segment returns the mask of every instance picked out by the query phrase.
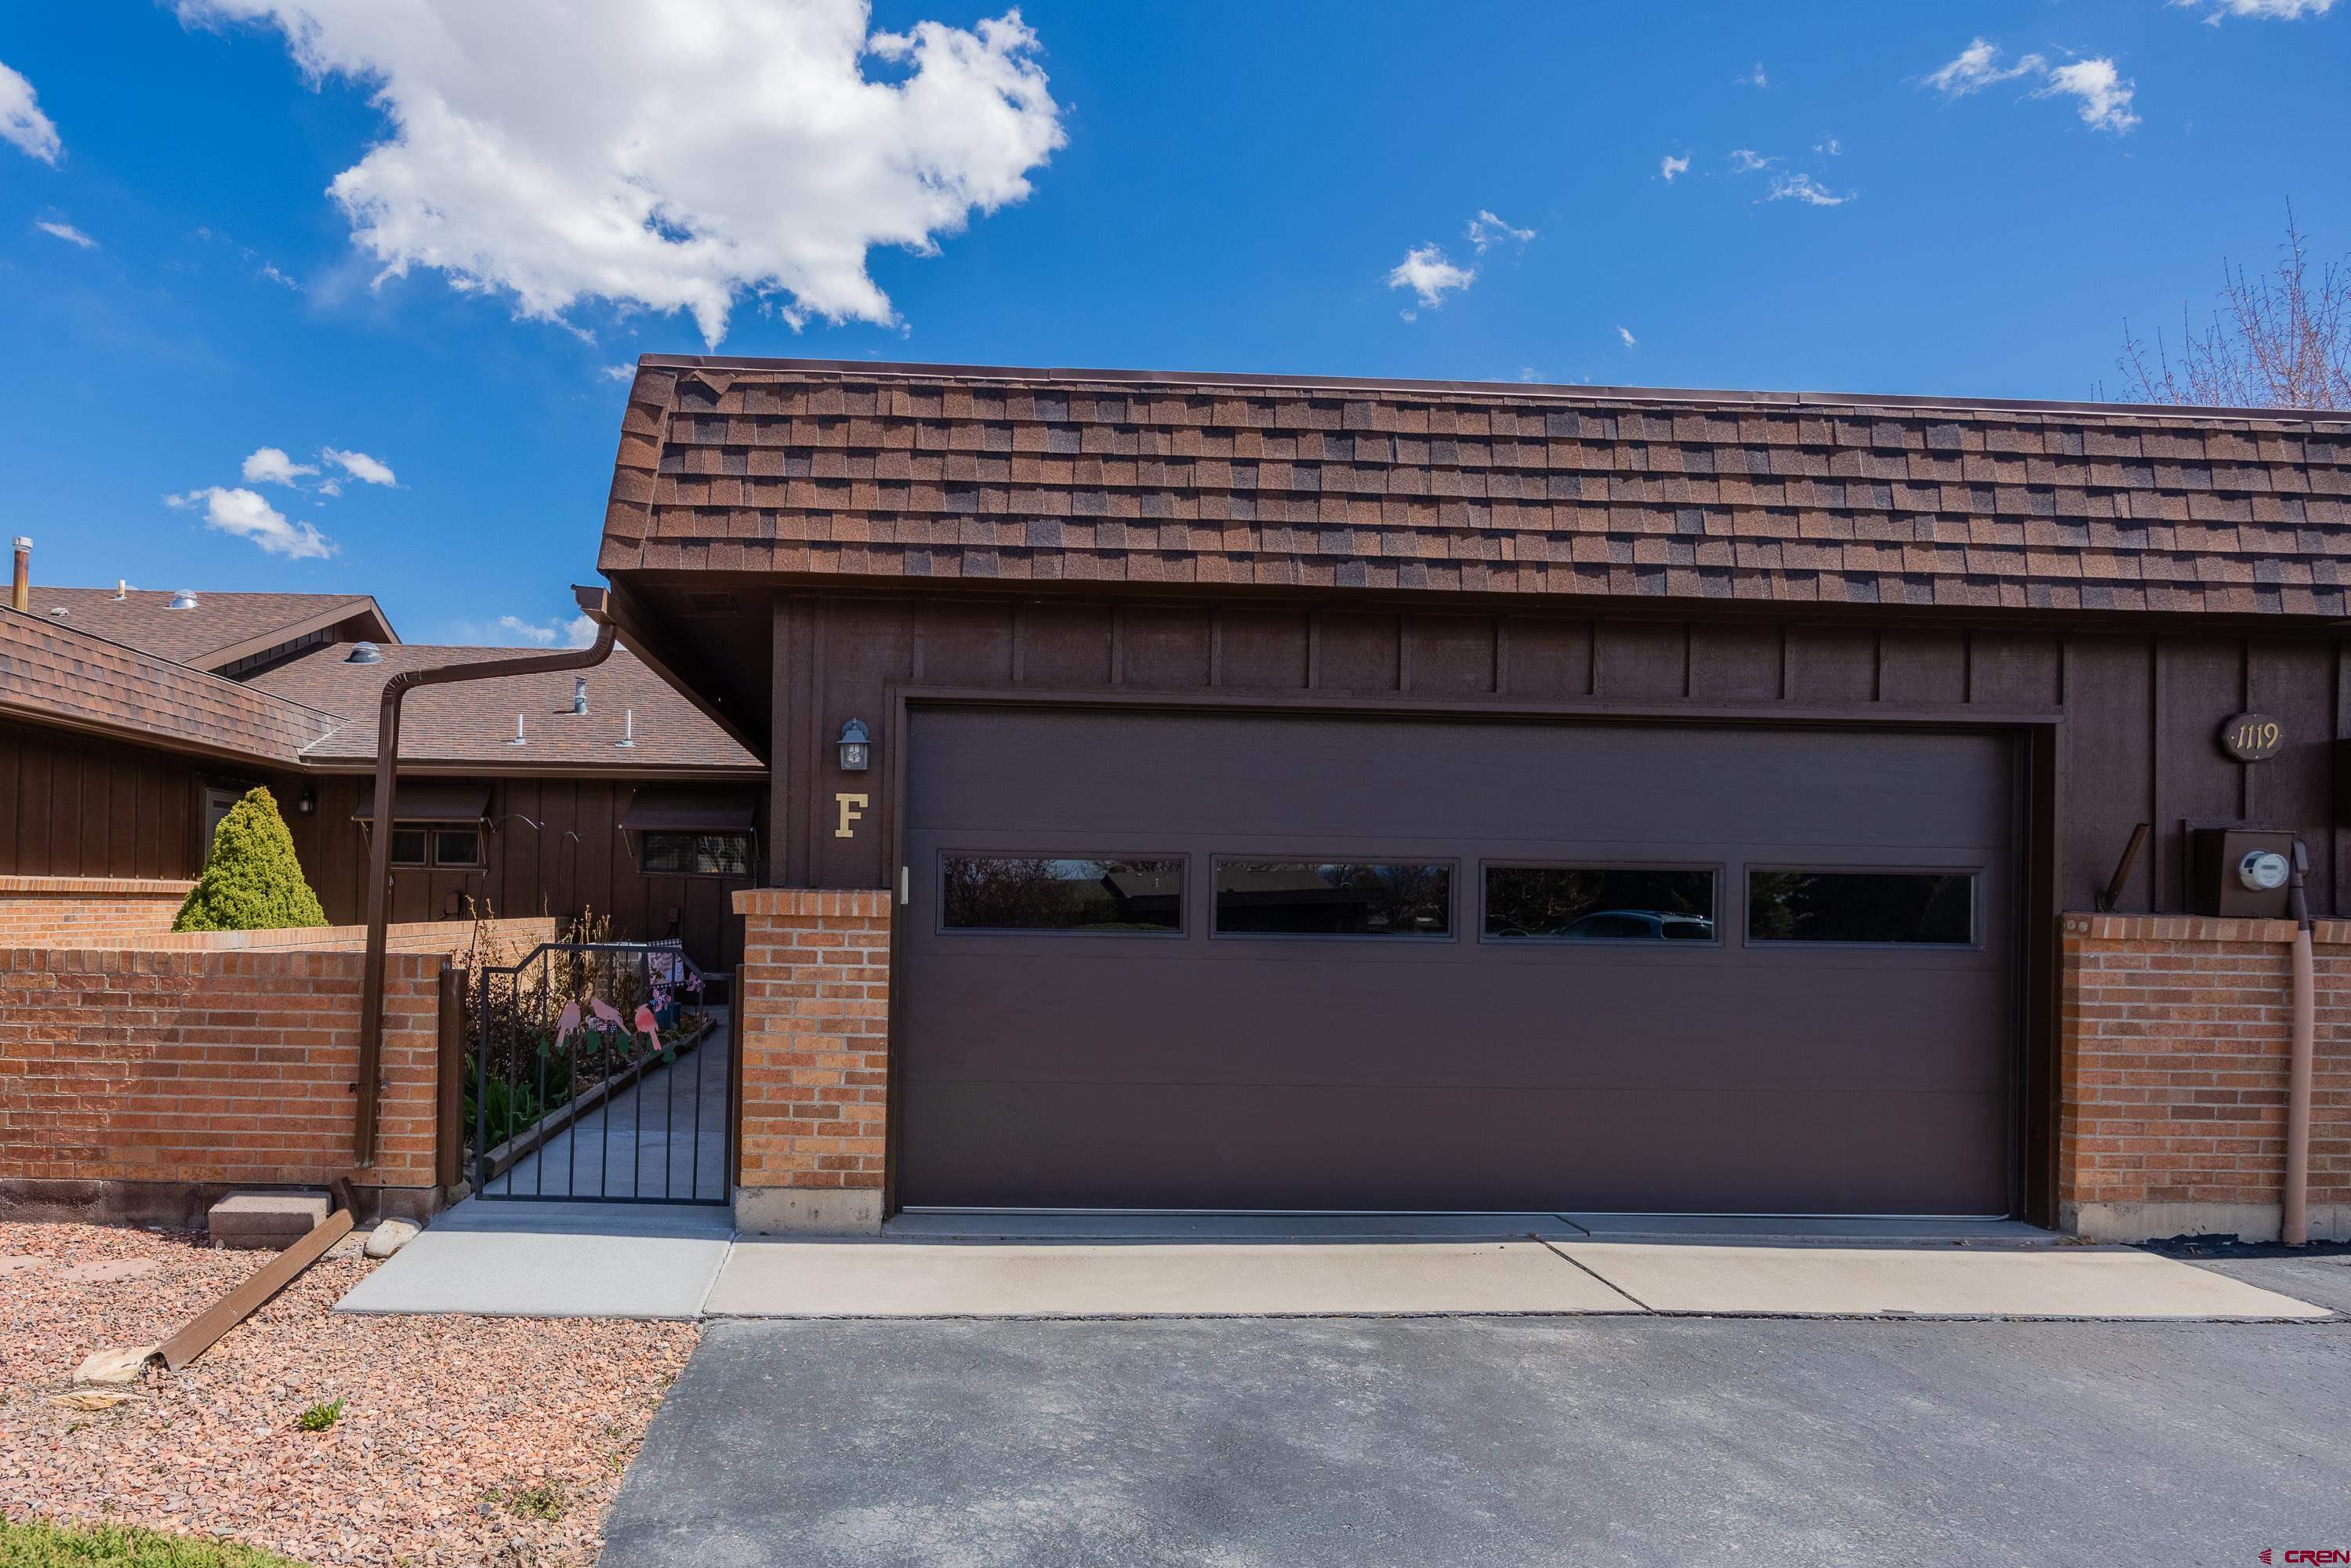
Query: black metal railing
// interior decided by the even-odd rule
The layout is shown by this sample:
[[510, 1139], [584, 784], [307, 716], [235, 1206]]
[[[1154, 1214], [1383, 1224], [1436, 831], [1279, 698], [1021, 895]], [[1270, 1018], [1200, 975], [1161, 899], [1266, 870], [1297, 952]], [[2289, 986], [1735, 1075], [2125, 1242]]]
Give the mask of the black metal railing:
[[604, 1202], [723, 1203], [728, 1200], [733, 1089], [725, 1016], [715, 998], [725, 977], [705, 977], [674, 943], [557, 942], [542, 944], [516, 964], [478, 967], [467, 987], [468, 1102], [464, 1111], [475, 1189], [484, 1198]]

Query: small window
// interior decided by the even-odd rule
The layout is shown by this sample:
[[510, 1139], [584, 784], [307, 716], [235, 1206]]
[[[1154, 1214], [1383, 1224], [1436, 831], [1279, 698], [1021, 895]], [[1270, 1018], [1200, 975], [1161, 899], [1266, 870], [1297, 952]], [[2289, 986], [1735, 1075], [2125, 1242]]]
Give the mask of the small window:
[[1489, 866], [1485, 872], [1484, 935], [1490, 939], [1507, 941], [1606, 940], [1714, 940], [1714, 872], [1706, 869]]
[[1450, 934], [1450, 864], [1395, 862], [1312, 862], [1299, 861], [1220, 859], [1216, 862], [1216, 932], [1228, 935], [1280, 935], [1449, 937]]
[[1181, 859], [1136, 860], [965, 855], [944, 859], [943, 925], [948, 929], [969, 930], [1162, 934], [1182, 931], [1185, 863]]
[[705, 833], [649, 831], [642, 833], [640, 848], [642, 869], [646, 873], [689, 874], [742, 877], [749, 874], [750, 834], [740, 832]]
[[465, 868], [477, 867], [482, 863], [481, 835], [478, 827], [402, 822], [394, 824], [390, 845], [390, 860], [395, 866]]
[[1972, 875], [1961, 873], [1757, 871], [1750, 874], [1750, 940], [1807, 942], [1964, 946], [1972, 942]]
[[433, 834], [434, 864], [443, 867], [471, 867], [480, 864], [480, 836], [477, 828], [437, 828]]

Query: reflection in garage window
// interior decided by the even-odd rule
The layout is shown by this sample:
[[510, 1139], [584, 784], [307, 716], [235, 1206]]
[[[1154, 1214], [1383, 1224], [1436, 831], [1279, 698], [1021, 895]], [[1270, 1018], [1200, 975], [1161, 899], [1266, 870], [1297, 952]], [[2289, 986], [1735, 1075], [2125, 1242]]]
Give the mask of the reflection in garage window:
[[1001, 856], [948, 856], [944, 862], [944, 925], [950, 929], [977, 930], [1155, 933], [1181, 931], [1184, 862], [1180, 859], [1146, 860], [1049, 858]]
[[1498, 940], [1600, 940], [1714, 939], [1712, 870], [1580, 867], [1489, 866], [1485, 872], [1484, 933]]
[[1749, 936], [1757, 941], [1967, 945], [1972, 941], [1972, 877], [1965, 873], [1757, 871], [1750, 874]]
[[1450, 865], [1399, 862], [1315, 862], [1290, 861], [1219, 859], [1216, 863], [1216, 931], [1221, 934], [1259, 934], [1444, 936], [1450, 936]]

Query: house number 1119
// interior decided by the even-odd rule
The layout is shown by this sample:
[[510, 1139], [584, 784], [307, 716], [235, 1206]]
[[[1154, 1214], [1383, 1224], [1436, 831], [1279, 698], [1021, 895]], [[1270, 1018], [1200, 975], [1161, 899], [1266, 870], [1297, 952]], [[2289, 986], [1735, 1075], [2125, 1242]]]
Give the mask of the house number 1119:
[[2244, 713], [2231, 717], [2222, 725], [2218, 737], [2220, 749], [2241, 763], [2266, 759], [2275, 755], [2281, 747], [2283, 737], [2282, 727], [2274, 718], [2256, 713]]

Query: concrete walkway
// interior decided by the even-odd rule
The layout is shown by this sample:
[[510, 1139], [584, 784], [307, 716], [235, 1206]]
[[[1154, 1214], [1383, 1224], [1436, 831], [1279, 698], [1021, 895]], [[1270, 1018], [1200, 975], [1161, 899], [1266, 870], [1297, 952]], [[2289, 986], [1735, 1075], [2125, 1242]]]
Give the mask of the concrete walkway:
[[685, 1318], [1082, 1318], [1511, 1314], [2276, 1320], [2327, 1318], [2328, 1307], [2222, 1272], [2134, 1249], [2064, 1246], [2047, 1233], [2005, 1222], [1804, 1220], [1704, 1221], [1668, 1218], [1604, 1217], [912, 1216], [875, 1240], [803, 1240], [734, 1237], [724, 1207], [470, 1202], [455, 1208], [340, 1302], [338, 1311]]
[[513, 1202], [472, 1198], [450, 1209], [336, 1304], [337, 1312], [577, 1317], [695, 1319], [732, 1247], [732, 1213], [726, 1207]]

